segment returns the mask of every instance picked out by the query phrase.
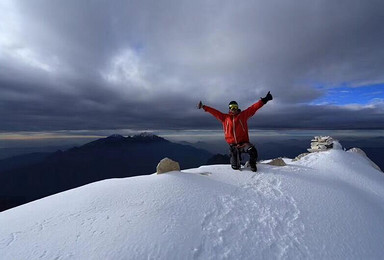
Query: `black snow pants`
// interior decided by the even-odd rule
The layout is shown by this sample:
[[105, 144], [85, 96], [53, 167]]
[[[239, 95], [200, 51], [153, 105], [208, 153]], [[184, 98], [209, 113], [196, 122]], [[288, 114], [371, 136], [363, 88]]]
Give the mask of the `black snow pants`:
[[254, 145], [250, 143], [242, 143], [238, 144], [231, 144], [230, 147], [230, 162], [233, 169], [240, 169], [241, 165], [240, 166], [241, 158], [241, 153], [248, 153], [250, 158], [249, 161], [249, 165], [251, 168], [251, 170], [255, 171], [257, 170], [256, 166], [256, 162], [258, 157], [258, 153]]

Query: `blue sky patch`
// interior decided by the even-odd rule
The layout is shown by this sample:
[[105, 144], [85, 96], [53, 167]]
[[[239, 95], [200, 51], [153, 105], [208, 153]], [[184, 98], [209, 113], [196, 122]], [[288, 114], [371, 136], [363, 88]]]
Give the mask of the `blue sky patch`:
[[[331, 88], [327, 90], [325, 88], [326, 94], [310, 103], [313, 105], [325, 104], [342, 105], [354, 104], [365, 105], [374, 102], [375, 99], [384, 100], [384, 84], [377, 84], [375, 85], [371, 85], [367, 86], [357, 87], [342, 86], [334, 88]], [[321, 89], [323, 87], [318, 87]]]

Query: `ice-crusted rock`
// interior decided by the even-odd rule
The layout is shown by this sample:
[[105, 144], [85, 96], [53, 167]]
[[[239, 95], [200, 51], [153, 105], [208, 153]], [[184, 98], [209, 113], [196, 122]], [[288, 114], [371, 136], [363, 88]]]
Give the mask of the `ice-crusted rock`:
[[297, 161], [299, 160], [310, 153], [317, 152], [326, 151], [330, 149], [341, 150], [343, 149], [341, 144], [340, 144], [338, 140], [336, 140], [329, 136], [315, 136], [311, 141], [311, 148], [307, 149], [309, 153], [303, 153], [294, 158], [293, 161]]
[[338, 143], [338, 141], [329, 136], [315, 136], [314, 139], [311, 140], [311, 148], [307, 149], [310, 152], [314, 152], [325, 151], [334, 148], [338, 149], [342, 149], [340, 143]]
[[168, 158], [164, 158], [158, 163], [157, 168], [157, 174], [160, 174], [173, 171], [180, 171], [180, 167], [179, 163]]

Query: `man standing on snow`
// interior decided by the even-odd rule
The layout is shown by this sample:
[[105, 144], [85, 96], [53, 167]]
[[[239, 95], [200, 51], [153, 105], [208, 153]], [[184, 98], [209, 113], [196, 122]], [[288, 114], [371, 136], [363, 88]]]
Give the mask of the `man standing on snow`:
[[207, 112], [208, 112], [218, 119], [223, 125], [225, 138], [230, 147], [230, 153], [231, 155], [230, 160], [232, 168], [236, 170], [240, 169], [240, 165], [239, 158], [241, 153], [247, 152], [250, 156], [249, 163], [252, 171], [256, 172], [257, 170], [256, 163], [258, 155], [257, 151], [254, 145], [249, 142], [248, 127], [247, 120], [254, 115], [259, 108], [260, 108], [273, 98], [269, 91], [266, 96], [243, 111], [240, 110], [236, 101], [231, 101], [229, 104], [229, 113], [225, 114], [213, 108], [202, 104], [201, 100], [197, 106], [199, 109], [203, 108]]

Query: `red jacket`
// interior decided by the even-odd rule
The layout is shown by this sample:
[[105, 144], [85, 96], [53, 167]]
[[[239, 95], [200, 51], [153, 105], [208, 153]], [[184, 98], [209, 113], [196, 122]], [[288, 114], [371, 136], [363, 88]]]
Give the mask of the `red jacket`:
[[248, 127], [247, 120], [255, 114], [257, 110], [265, 104], [260, 100], [259, 101], [238, 114], [237, 115], [232, 113], [226, 114], [222, 113], [215, 109], [205, 105], [204, 104], [203, 109], [208, 112], [218, 119], [223, 124], [223, 128], [226, 141], [229, 144], [237, 144], [247, 142], [249, 142]]

